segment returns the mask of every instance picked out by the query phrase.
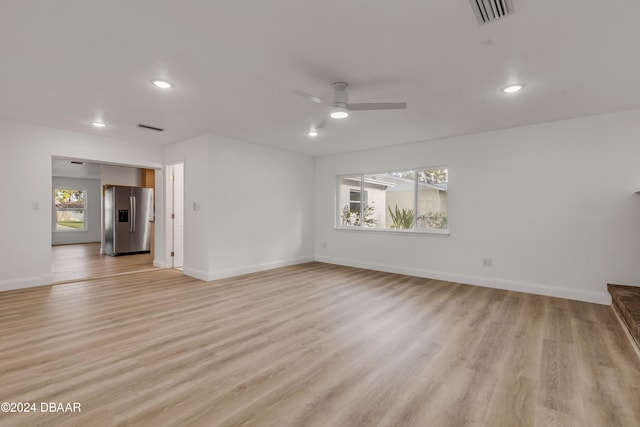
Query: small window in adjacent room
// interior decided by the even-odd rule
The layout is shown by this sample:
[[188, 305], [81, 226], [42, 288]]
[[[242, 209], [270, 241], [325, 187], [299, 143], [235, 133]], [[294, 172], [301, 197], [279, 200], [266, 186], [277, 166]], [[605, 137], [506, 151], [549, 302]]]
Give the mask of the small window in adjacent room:
[[356, 212], [360, 212], [361, 206], [367, 206], [367, 191], [364, 192], [364, 196], [360, 190], [356, 190], [350, 189], [350, 210]]
[[85, 213], [86, 209], [86, 189], [54, 189], [54, 195], [56, 219], [56, 231], [70, 232], [77, 231], [86, 231]]
[[338, 227], [346, 227], [434, 233], [448, 233], [448, 169], [444, 167], [392, 171], [368, 174], [338, 176], [336, 200], [338, 209], [336, 223]]
[[360, 226], [361, 222], [361, 186], [362, 176], [343, 176], [338, 180], [337, 201], [339, 209], [339, 214], [338, 225], [346, 227]]

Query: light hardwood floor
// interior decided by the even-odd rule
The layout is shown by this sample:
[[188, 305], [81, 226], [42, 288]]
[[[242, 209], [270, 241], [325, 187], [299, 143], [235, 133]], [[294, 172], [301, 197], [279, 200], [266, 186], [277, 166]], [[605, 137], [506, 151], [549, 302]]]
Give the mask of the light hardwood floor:
[[159, 270], [82, 282], [0, 293], [0, 402], [81, 402], [81, 414], [0, 414], [1, 426], [55, 425], [60, 426], [163, 425], [252, 426], [640, 426], [640, 361], [612, 311], [612, 307], [317, 263], [312, 263], [207, 283], [186, 277], [174, 270]]
[[151, 254], [139, 254], [113, 257], [105, 255], [100, 255], [100, 243], [85, 243], [87, 244], [59, 245], [51, 247], [51, 261], [53, 282], [65, 282], [98, 277], [102, 277], [116, 274], [153, 269], [153, 260]]

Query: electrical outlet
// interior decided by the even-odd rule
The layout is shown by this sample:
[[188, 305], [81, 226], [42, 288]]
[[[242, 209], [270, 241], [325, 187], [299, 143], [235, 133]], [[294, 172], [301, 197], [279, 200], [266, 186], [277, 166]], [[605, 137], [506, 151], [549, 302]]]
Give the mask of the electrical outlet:
[[490, 258], [484, 258], [483, 261], [483, 266], [486, 267], [492, 267], [492, 259]]
[[322, 248], [325, 249], [327, 248], [327, 243], [325, 242], [322, 243]]
[[38, 210], [40, 209], [40, 205], [38, 201], [33, 201], [32, 204], [32, 209], [34, 210]]

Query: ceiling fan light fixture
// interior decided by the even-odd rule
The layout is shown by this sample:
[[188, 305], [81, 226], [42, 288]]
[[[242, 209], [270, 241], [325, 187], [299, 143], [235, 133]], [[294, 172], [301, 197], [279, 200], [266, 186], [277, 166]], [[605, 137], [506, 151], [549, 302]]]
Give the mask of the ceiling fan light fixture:
[[308, 131], [307, 135], [311, 137], [315, 137], [319, 135], [318, 131], [314, 129], [312, 129]]
[[525, 85], [526, 84], [520, 83], [516, 84], [511, 84], [503, 88], [502, 87], [502, 92], [510, 94], [513, 93], [519, 92], [524, 89]]
[[342, 119], [348, 117], [349, 115], [348, 109], [342, 106], [333, 106], [330, 112], [330, 117], [336, 119]]
[[173, 84], [169, 82], [161, 80], [157, 80], [157, 79], [151, 81], [153, 85], [159, 88], [164, 89], [169, 89], [173, 87]]

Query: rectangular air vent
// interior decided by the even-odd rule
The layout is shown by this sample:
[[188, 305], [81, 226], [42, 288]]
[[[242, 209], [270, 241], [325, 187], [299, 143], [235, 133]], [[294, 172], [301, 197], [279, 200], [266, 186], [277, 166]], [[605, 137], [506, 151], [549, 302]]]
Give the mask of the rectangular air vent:
[[498, 20], [514, 13], [513, 9], [512, 0], [469, 0], [480, 25]]
[[138, 124], [138, 127], [147, 129], [161, 132], [161, 131], [165, 130], [164, 129], [147, 125], [143, 124]]

